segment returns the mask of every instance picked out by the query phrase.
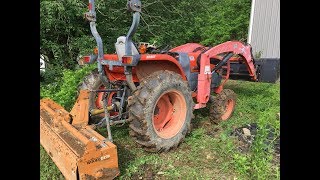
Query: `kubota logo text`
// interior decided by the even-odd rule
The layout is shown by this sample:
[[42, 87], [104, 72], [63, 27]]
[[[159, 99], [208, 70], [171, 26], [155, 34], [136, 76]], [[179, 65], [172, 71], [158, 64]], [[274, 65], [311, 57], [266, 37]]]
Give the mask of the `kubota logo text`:
[[87, 161], [87, 164], [90, 164], [95, 162], [100, 161], [107, 159], [111, 158], [110, 157], [110, 155], [105, 155], [100, 157], [89, 159], [91, 160]]
[[147, 55], [146, 58], [155, 58], [157, 56], [153, 55]]

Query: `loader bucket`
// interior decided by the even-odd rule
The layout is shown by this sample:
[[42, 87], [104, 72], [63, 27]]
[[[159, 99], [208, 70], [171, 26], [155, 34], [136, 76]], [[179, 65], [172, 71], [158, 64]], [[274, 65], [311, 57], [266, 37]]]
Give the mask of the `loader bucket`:
[[91, 128], [88, 124], [88, 91], [82, 89], [76, 103], [70, 113], [69, 113], [61, 106], [49, 99], [44, 99], [40, 100], [40, 142], [41, 144], [67, 180], [88, 179], [112, 179], [119, 175], [117, 150], [116, 146]]

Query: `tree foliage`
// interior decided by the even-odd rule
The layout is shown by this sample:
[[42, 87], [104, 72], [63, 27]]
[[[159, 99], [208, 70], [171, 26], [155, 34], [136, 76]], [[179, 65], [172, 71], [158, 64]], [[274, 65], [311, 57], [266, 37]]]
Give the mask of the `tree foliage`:
[[[169, 45], [174, 46], [189, 42], [198, 42], [207, 45], [215, 45], [225, 41], [234, 39], [246, 41], [246, 39], [249, 21], [251, 1], [247, 0], [179, 0], [175, 1], [169, 0], [142, 0], [143, 8], [139, 27], [137, 32], [134, 37], [134, 42], [155, 42], [159, 46]], [[40, 44], [41, 48], [40, 52], [48, 56], [49, 64], [56, 69], [74, 69], [78, 57], [89, 54], [96, 45], [90, 31], [89, 24], [84, 18], [84, 13], [87, 12], [88, 0], [40, 0]], [[97, 27], [98, 31], [102, 37], [105, 48], [105, 53], [115, 53], [114, 43], [119, 36], [126, 34], [131, 24], [132, 18], [131, 14], [126, 11], [126, 0], [96, 0], [97, 22]]]

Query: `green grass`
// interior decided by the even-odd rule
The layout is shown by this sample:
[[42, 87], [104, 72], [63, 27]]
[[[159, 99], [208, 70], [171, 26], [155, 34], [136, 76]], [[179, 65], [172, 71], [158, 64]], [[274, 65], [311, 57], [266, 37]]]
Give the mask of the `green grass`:
[[[274, 155], [272, 145], [267, 145], [263, 142], [266, 140], [269, 126], [275, 129], [277, 135], [280, 135], [280, 122], [276, 114], [280, 112], [280, 83], [274, 84], [238, 81], [230, 80], [225, 87], [234, 90], [238, 96], [236, 109], [231, 119], [218, 125], [211, 124], [208, 118], [209, 114], [207, 108], [194, 111], [195, 117], [193, 120], [193, 130], [186, 138], [184, 142], [175, 150], [165, 153], [148, 153], [137, 147], [133, 140], [129, 136], [127, 124], [121, 127], [112, 127], [114, 142], [117, 146], [118, 150], [119, 163], [121, 174], [117, 179], [137, 179], [141, 178], [146, 179], [152, 177], [152, 179], [258, 179], [280, 179], [280, 167], [279, 160]], [[234, 128], [253, 122], [257, 123], [259, 128], [257, 132], [256, 138], [248, 153], [240, 153], [237, 148], [237, 139], [229, 135]], [[40, 147], [40, 175], [41, 179], [63, 179], [62, 175], [41, 146]], [[100, 129], [101, 134], [106, 136], [106, 129]]]

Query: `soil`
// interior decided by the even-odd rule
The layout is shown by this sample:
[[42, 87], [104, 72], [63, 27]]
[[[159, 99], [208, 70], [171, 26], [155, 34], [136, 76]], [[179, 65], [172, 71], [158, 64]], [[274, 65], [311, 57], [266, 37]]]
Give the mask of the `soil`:
[[[68, 132], [67, 131], [63, 131], [59, 133], [59, 135], [74, 151], [81, 156], [84, 153], [85, 149], [85, 145], [81, 142], [78, 140]], [[40, 116], [44, 119], [43, 120], [49, 124], [49, 126], [53, 127], [53, 123], [52, 119], [48, 113], [44, 110], [41, 110], [40, 112]]]
[[[240, 152], [245, 153], [249, 152], [252, 144], [259, 129], [258, 125], [256, 123], [252, 123], [252, 124], [245, 125], [241, 127], [233, 129], [235, 130], [231, 132], [231, 136], [233, 136], [237, 137], [237, 141], [235, 142]], [[269, 131], [267, 137], [264, 142], [267, 146], [268, 145], [272, 144], [274, 149], [275, 155], [275, 156], [280, 157], [280, 136], [275, 138], [277, 139], [274, 142], [275, 136], [275, 129], [268, 125], [266, 127]], [[248, 129], [250, 131], [250, 135], [245, 135], [243, 130], [244, 128]]]
[[84, 154], [85, 150], [85, 145], [74, 137], [69, 133], [65, 131], [66, 132], [63, 132], [59, 133], [59, 136], [64, 139], [64, 140], [72, 149], [73, 150], [78, 154], [80, 155], [80, 157]]
[[148, 164], [144, 163], [146, 164], [142, 164], [139, 168], [139, 171], [132, 175], [134, 176], [130, 177], [133, 179], [138, 179], [151, 180], [155, 179], [156, 175], [156, 172], [154, 172], [153, 167], [153, 165]]
[[212, 128], [209, 130], [206, 129], [206, 133], [208, 136], [212, 136], [214, 138], [218, 138], [220, 134], [222, 131], [223, 130], [219, 127], [215, 127], [213, 128]]
[[41, 118], [42, 117], [44, 121], [48, 123], [49, 125], [53, 125], [52, 119], [48, 113], [44, 110], [41, 110], [40, 113]]

